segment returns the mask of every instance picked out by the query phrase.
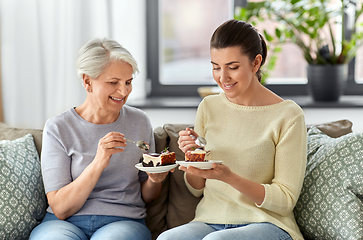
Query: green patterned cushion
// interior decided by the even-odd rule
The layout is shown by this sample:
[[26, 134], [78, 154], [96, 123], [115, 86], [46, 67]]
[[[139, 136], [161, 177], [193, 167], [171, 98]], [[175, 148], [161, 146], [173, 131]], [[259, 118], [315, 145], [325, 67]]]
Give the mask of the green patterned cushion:
[[41, 221], [45, 214], [46, 202], [41, 174], [39, 157], [31, 134], [28, 134], [23, 137], [12, 141], [6, 140], [0, 141], [0, 239], [14, 239], [19, 240], [28, 238], [32, 229]]
[[326, 135], [314, 126], [308, 131], [308, 151], [306, 172], [302, 191], [294, 211], [296, 219], [302, 233], [306, 239], [322, 239], [326, 240], [335, 239], [342, 239], [347, 240], [362, 239], [363, 233], [363, 205], [361, 199], [363, 200], [363, 133], [351, 133], [338, 138], [332, 138]]

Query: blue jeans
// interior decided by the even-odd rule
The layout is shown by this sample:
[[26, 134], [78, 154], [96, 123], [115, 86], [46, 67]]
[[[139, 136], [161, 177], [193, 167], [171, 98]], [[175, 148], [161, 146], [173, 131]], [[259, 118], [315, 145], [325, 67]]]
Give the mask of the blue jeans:
[[71, 216], [64, 221], [59, 219], [53, 214], [47, 213], [41, 224], [36, 227], [32, 232], [29, 239], [34, 240], [89, 240], [87, 239], [97, 240], [151, 240], [151, 234], [148, 228], [146, 227], [144, 219], [135, 219], [113, 216], [86, 215], [84, 216]]
[[291, 236], [285, 231], [271, 223], [254, 223], [238, 225], [220, 224], [209, 224], [195, 221], [169, 230], [162, 233], [156, 240], [240, 240], [244, 239], [249, 240], [292, 240]]

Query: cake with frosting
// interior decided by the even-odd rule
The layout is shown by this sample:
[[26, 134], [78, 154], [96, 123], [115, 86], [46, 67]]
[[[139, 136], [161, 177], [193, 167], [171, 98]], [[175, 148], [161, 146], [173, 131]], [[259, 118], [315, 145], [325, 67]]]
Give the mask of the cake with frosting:
[[202, 149], [194, 149], [196, 150], [188, 151], [185, 154], [185, 161], [188, 162], [202, 162], [207, 161], [206, 159], [206, 155], [209, 153], [207, 152]]
[[142, 165], [145, 167], [155, 167], [169, 165], [173, 164], [177, 161], [176, 160], [175, 152], [170, 152], [167, 150], [165, 150], [160, 153], [144, 153], [143, 156], [143, 160]]

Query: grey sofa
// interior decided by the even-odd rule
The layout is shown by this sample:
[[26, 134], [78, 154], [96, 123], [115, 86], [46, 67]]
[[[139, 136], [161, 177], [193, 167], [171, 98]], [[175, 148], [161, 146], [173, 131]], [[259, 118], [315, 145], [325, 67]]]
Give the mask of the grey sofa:
[[[38, 129], [28, 129], [12, 127], [0, 122], [0, 140], [8, 140], [0, 142], [0, 157], [2, 161], [0, 168], [0, 239], [27, 239], [30, 232], [41, 220], [45, 213], [46, 201], [40, 175], [39, 154], [41, 150], [42, 130]], [[200, 200], [188, 192], [183, 180], [183, 171], [177, 170], [169, 175], [163, 183], [161, 195], [154, 201], [147, 205], [147, 214], [146, 223], [152, 233], [154, 239], [163, 231], [188, 222], [193, 219], [195, 208]], [[346, 228], [343, 233], [339, 233], [339, 226], [336, 226], [336, 231], [331, 231], [331, 224], [327, 223], [326, 229], [317, 223], [307, 224], [315, 214], [306, 210], [313, 200], [308, 197], [317, 197], [311, 194], [303, 201], [299, 201], [295, 213], [297, 221], [305, 237], [313, 239], [362, 239], [353, 237]], [[156, 151], [160, 152], [166, 147], [175, 152], [177, 159], [184, 159], [184, 155], [177, 147], [178, 132], [183, 129], [194, 126], [185, 124], [167, 124], [154, 130], [156, 146]], [[310, 140], [322, 139], [316, 136], [320, 134], [332, 142], [343, 137], [352, 135], [352, 123], [347, 120], [339, 121], [312, 126], [307, 126], [307, 130], [311, 133]], [[25, 136], [30, 133], [35, 143], [35, 148], [27, 147], [28, 154], [18, 150], [17, 154], [11, 153], [14, 147], [6, 148], [1, 145], [8, 145], [11, 141]], [[29, 175], [30, 168], [32, 177], [28, 182], [32, 183], [32, 189], [23, 189], [15, 184], [11, 184], [12, 192], [7, 189], [13, 175]], [[28, 209], [24, 216], [19, 213], [17, 219], [12, 218], [12, 213], [7, 213], [7, 208], [16, 210], [18, 205]], [[314, 157], [324, 145], [323, 143], [313, 144], [314, 150], [308, 154], [308, 165]], [[313, 185], [322, 184], [309, 179], [308, 183], [303, 184], [309, 187], [304, 188], [304, 194], [313, 188], [316, 193], [319, 189]], [[28, 191], [29, 197], [20, 198], [16, 196], [17, 188], [21, 191]], [[363, 230], [363, 219], [353, 223], [358, 225], [358, 231]], [[312, 164], [316, 167], [308, 166], [309, 170], [314, 169], [321, 164], [318, 160]], [[20, 174], [17, 168], [21, 168], [22, 164], [29, 168]], [[21, 150], [26, 144], [20, 142], [17, 146]], [[13, 161], [10, 165], [6, 163], [8, 155]], [[349, 221], [349, 216], [340, 216], [345, 221]], [[335, 205], [335, 199], [330, 199], [331, 206]], [[38, 163], [34, 161], [26, 162], [31, 158], [37, 159]], [[18, 160], [18, 155], [23, 155], [23, 159]], [[313, 212], [318, 207], [314, 202]], [[324, 207], [329, 209], [328, 203], [324, 203]], [[28, 137], [24, 142], [31, 144]], [[332, 216], [331, 223], [337, 220]], [[27, 188], [27, 184], [23, 184], [22, 188]], [[24, 156], [31, 156], [27, 161]], [[22, 201], [29, 203], [22, 205]], [[3, 169], [10, 168], [9, 172]], [[23, 226], [16, 225], [21, 222]]]

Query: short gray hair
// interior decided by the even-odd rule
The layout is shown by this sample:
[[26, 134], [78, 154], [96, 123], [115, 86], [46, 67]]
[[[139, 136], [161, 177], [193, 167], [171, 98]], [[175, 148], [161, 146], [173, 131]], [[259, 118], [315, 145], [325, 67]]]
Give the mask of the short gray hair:
[[90, 40], [80, 48], [76, 65], [77, 75], [82, 79], [84, 73], [92, 78], [96, 79], [113, 60], [122, 61], [128, 63], [132, 66], [133, 71], [133, 75], [139, 71], [136, 60], [133, 57], [128, 50], [123, 47], [116, 41], [105, 38], [102, 39], [96, 38]]

